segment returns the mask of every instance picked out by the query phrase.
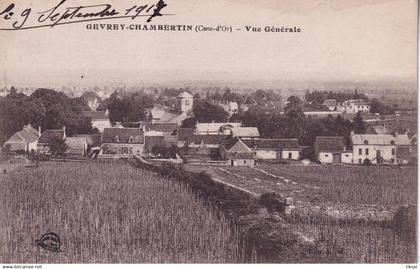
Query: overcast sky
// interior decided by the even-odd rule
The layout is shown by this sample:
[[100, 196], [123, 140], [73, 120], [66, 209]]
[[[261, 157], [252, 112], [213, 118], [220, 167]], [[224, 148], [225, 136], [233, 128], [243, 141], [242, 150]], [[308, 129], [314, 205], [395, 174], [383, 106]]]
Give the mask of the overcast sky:
[[[329, 81], [352, 80], [387, 80], [392, 79], [415, 80], [417, 73], [417, 0], [284, 0], [280, 1], [274, 0], [165, 0], [168, 5], [163, 12], [177, 15], [154, 18], [152, 24], [180, 24], [227, 25], [243, 30], [232, 33], [153, 32], [86, 30], [86, 23], [19, 31], [0, 31], [0, 86], [58, 86], [129, 85], [178, 81], [200, 81], [211, 80], [225, 82], [275, 81], [288, 80], [292, 81], [309, 80]], [[270, 26], [297, 26], [302, 28], [302, 33], [246, 33], [245, 25], [261, 27]], [[35, 11], [48, 10], [60, 1], [14, 1], [17, 8], [30, 7]], [[111, 3], [117, 7], [129, 7], [142, 1], [88, 0], [82, 4]], [[96, 23], [132, 23], [145, 24], [145, 18], [100, 21]], [[5, 0], [0, 0], [0, 12], [10, 3]], [[68, 0], [66, 6], [76, 6], [82, 2]], [[8, 26], [5, 22], [0, 19], [0, 26]]]

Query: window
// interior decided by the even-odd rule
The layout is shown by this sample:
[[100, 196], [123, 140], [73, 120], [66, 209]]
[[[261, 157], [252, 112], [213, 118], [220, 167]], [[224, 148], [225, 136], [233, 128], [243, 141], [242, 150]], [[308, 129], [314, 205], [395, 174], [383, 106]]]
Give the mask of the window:
[[244, 164], [246, 164], [246, 160], [244, 160]]
[[363, 149], [359, 148], [359, 155], [362, 155], [362, 150]]
[[292, 153], [290, 151], [288, 154], [288, 158], [291, 159], [292, 159]]
[[359, 159], [358, 162], [360, 164], [362, 164], [362, 159]]
[[347, 157], [349, 157], [349, 154], [344, 155]]
[[189, 100], [185, 100], [184, 104], [185, 102], [185, 105], [189, 105]]
[[367, 147], [365, 150], [365, 154], [368, 155], [369, 155], [369, 149]]
[[393, 140], [391, 140], [390, 143], [391, 145], [395, 145], [395, 141]]
[[128, 141], [129, 143], [133, 143], [134, 141], [133, 137], [131, 136], [130, 136]]
[[120, 143], [119, 142], [119, 138], [117, 134], [114, 138], [114, 142]]
[[328, 157], [330, 155], [326, 154], [325, 153], [325, 157]]
[[395, 155], [395, 148], [393, 148], [392, 151], [392, 155]]
[[364, 144], [367, 145], [368, 145], [368, 140], [364, 140]]

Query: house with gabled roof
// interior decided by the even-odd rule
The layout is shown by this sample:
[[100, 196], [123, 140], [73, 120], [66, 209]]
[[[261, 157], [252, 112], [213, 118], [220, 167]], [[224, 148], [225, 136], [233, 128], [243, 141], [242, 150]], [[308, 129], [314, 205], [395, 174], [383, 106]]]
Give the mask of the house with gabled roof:
[[232, 138], [228, 139], [220, 146], [220, 154], [223, 160], [225, 160], [231, 166], [248, 166], [252, 167], [255, 166], [255, 160], [256, 156], [255, 152], [248, 147], [241, 139], [237, 137]]
[[242, 139], [242, 141], [252, 150], [256, 153], [256, 160], [278, 160], [282, 159], [295, 160], [300, 160], [301, 152], [305, 147], [299, 145], [298, 139], [262, 139], [263, 138], [249, 139]]
[[108, 111], [83, 111], [84, 116], [91, 119], [92, 127], [95, 128], [97, 128], [101, 133], [106, 128], [111, 128], [112, 126], [110, 120]]
[[115, 156], [120, 157], [125, 157], [130, 156], [139, 155], [143, 154], [144, 150], [144, 131], [140, 128], [105, 128], [102, 134], [101, 155]]
[[366, 158], [372, 163], [380, 164], [384, 162], [393, 163], [408, 163], [412, 155], [412, 150], [413, 150], [411, 141], [407, 133], [403, 134], [393, 133], [395, 134], [356, 134], [352, 133], [350, 137], [354, 154], [354, 163], [362, 164]]
[[37, 142], [37, 152], [40, 154], [51, 154], [50, 149], [51, 143], [56, 140], [60, 140], [65, 141], [66, 137], [66, 134], [65, 127], [61, 128], [63, 129], [49, 129], [45, 130], [39, 138]]
[[37, 152], [37, 142], [40, 136], [40, 130], [37, 131], [37, 130], [33, 128], [30, 124], [23, 126], [22, 130], [19, 131], [12, 135], [4, 144], [6, 147], [7, 145], [10, 147], [10, 151], [14, 152], [21, 151], [29, 152], [33, 151]]
[[314, 146], [316, 159], [322, 164], [337, 163], [345, 163], [349, 164], [353, 163], [353, 152], [346, 142], [344, 137], [338, 136], [317, 136], [315, 140]]

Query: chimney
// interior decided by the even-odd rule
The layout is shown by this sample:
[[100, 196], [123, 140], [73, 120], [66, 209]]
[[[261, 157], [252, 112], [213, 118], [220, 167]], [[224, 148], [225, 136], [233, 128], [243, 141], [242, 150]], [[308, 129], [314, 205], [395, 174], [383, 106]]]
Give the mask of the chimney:
[[40, 137], [42, 133], [41, 132], [41, 126], [39, 126], [38, 129], [38, 134]]
[[350, 135], [354, 135], [355, 134], [353, 129], [350, 133]]
[[66, 139], [66, 129], [64, 125], [63, 127], [64, 137], [62, 138]]

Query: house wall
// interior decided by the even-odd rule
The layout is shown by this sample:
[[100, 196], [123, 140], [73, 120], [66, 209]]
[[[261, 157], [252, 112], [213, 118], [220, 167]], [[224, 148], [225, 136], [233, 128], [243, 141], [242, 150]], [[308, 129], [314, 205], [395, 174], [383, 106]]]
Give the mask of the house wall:
[[184, 98], [180, 99], [180, 108], [182, 112], [190, 110], [194, 109], [193, 108], [193, 98]]
[[[113, 151], [116, 153], [114, 154], [126, 155], [143, 154], [144, 150], [144, 144], [137, 144], [111, 143], [103, 143], [102, 146], [102, 154], [107, 155], [115, 155], [107, 153], [107, 151]], [[127, 148], [128, 152], [123, 152], [123, 148]]]
[[[252, 159], [235, 159], [237, 160], [233, 160], [233, 166], [247, 166], [254, 167], [255, 165], [255, 161]], [[231, 165], [231, 160], [229, 160], [229, 161]]]
[[274, 150], [270, 150], [256, 149], [257, 150], [252, 150], [256, 152], [256, 157], [257, 159], [266, 160], [274, 160], [278, 159], [278, 151]]
[[330, 152], [319, 152], [317, 158], [318, 156], [318, 161], [322, 163], [333, 163], [333, 154]]
[[351, 164], [353, 163], [353, 153], [351, 152], [345, 152], [341, 153], [341, 161], [342, 163]]
[[297, 151], [291, 150], [283, 150], [282, 153], [282, 159], [289, 159], [289, 153], [291, 153], [292, 154], [291, 159], [294, 160], [299, 160], [300, 158], [300, 152], [296, 150]]
[[92, 122], [92, 126], [93, 128], [97, 128], [100, 132], [103, 132], [105, 128], [110, 128], [112, 127], [110, 121], [108, 120], [93, 120]]
[[[364, 163], [362, 162], [367, 158], [373, 163], [377, 163], [376, 157], [377, 155], [377, 151], [378, 149], [381, 153], [381, 157], [385, 160], [383, 161], [392, 162], [392, 160], [396, 161], [397, 158], [396, 153], [396, 147], [393, 145], [353, 145], [353, 162], [356, 164]], [[392, 154], [392, 149], [394, 149], [395, 154]], [[368, 150], [368, 152], [365, 151]]]
[[38, 143], [37, 146], [37, 153], [40, 154], [49, 154], [49, 150], [50, 150], [49, 146], [46, 144], [42, 144]]

